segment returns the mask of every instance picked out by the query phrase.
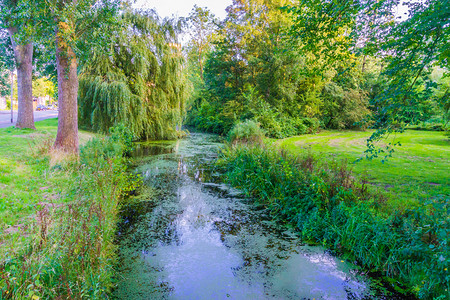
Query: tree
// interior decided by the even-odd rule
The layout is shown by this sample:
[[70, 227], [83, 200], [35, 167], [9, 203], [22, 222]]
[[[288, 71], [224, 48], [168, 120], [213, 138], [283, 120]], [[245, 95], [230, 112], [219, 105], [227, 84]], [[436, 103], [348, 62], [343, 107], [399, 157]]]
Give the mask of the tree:
[[112, 0], [52, 0], [50, 1], [41, 1], [40, 5], [45, 6], [49, 21], [48, 26], [54, 30], [54, 34], [56, 49], [56, 64], [58, 80], [58, 104], [59, 108], [58, 119], [58, 129], [54, 147], [69, 153], [77, 153], [79, 145], [78, 142], [78, 108], [77, 104], [78, 88], [79, 84], [78, 79], [78, 65], [85, 60], [91, 49], [108, 42], [110, 30], [107, 30], [106, 24], [114, 24], [119, 2]]
[[[247, 0], [245, 1], [235, 1], [227, 8], [228, 16], [220, 26], [213, 45], [213, 51], [209, 54], [205, 67], [205, 81], [208, 91], [197, 101], [190, 118], [192, 122], [221, 133], [227, 132], [238, 120], [253, 119], [258, 121], [271, 137], [283, 137], [312, 131], [317, 127], [322, 105], [321, 90], [334, 74], [333, 72], [318, 75], [311, 70], [323, 64], [320, 60], [313, 61], [311, 52], [306, 50], [299, 51], [299, 43], [286, 39], [286, 32], [293, 22], [288, 12], [281, 8], [293, 2], [282, 0], [263, 1], [257, 0]], [[221, 120], [220, 126], [215, 126], [211, 120]]]
[[195, 60], [198, 66], [200, 76], [202, 81], [204, 80], [203, 72], [206, 55], [211, 49], [211, 43], [213, 36], [213, 34], [217, 28], [217, 24], [218, 22], [214, 15], [206, 8], [202, 8], [195, 5], [194, 6], [187, 19], [188, 28], [190, 37], [189, 48], [189, 53], [191, 57]]
[[15, 63], [17, 71], [18, 93], [18, 115], [16, 125], [19, 128], [30, 128], [35, 129], [34, 123], [32, 91], [33, 49], [33, 41], [35, 18], [32, 1], [12, 0], [2, 0], [0, 4], [2, 11], [0, 16], [1, 24], [7, 28], [11, 41], [12, 46], [14, 53]]
[[10, 38], [6, 29], [0, 29], [0, 96], [10, 95], [11, 86], [10, 81], [10, 75], [14, 68], [14, 53], [12, 47]]
[[55, 88], [53, 82], [49, 80], [45, 77], [42, 77], [38, 78], [34, 78], [33, 81], [33, 95], [34, 97], [38, 97], [53, 96], [55, 92]]
[[[293, 22], [288, 36], [294, 41], [300, 41], [299, 45], [303, 50], [313, 54], [312, 59], [320, 59], [325, 62], [315, 71], [321, 73], [330, 66], [352, 57], [352, 53], [365, 56], [374, 53], [380, 48], [376, 45], [383, 41], [383, 35], [386, 31], [386, 27], [393, 19], [393, 11], [399, 1], [393, 0], [320, 0], [301, 0], [297, 4], [285, 7], [292, 14]], [[362, 67], [366, 66], [363, 61]]]
[[183, 70], [184, 59], [181, 52], [181, 46], [177, 41], [179, 26], [175, 20], [168, 19], [160, 20], [154, 11], [135, 11], [127, 9], [122, 12], [120, 19], [120, 25], [115, 33], [115, 37], [112, 41], [113, 49], [111, 53], [100, 49], [91, 52], [91, 57], [82, 69], [80, 76], [80, 125], [93, 130], [107, 133], [110, 127], [123, 123], [127, 125], [136, 138], [143, 140], [148, 139], [174, 139], [180, 136], [186, 96], [185, 90], [186, 82]]
[[[373, 99], [373, 104], [378, 108], [374, 117], [376, 131], [368, 141], [368, 151], [373, 157], [381, 153], [388, 155], [393, 152], [392, 146], [385, 149], [376, 148], [374, 142], [393, 132], [403, 132], [407, 125], [419, 120], [424, 102], [432, 97], [433, 89], [437, 87], [437, 83], [432, 80], [430, 76], [434, 66], [439, 66], [449, 74], [450, 47], [448, 42], [450, 38], [450, 0], [429, 0], [418, 2], [408, 3], [409, 9], [409, 18], [397, 23], [393, 23], [387, 35], [386, 42], [382, 44], [381, 51], [389, 54], [386, 59], [385, 75], [387, 88]], [[448, 90], [442, 93], [442, 98], [438, 102], [449, 103]], [[444, 103], [443, 107], [449, 107]]]
[[[406, 126], [419, 120], [432, 94], [432, 88], [437, 84], [430, 79], [429, 74], [436, 64], [448, 71], [450, 26], [450, 1], [431, 0], [407, 2], [409, 9], [408, 19], [396, 22], [393, 17], [394, 9], [399, 3], [394, 0], [368, 0], [336, 1], [304, 0], [289, 9], [294, 18], [294, 24], [291, 29], [291, 39], [302, 39], [304, 46], [329, 63], [334, 63], [349, 55], [363, 56], [363, 67], [365, 67], [366, 55], [372, 55], [381, 57], [380, 65], [382, 70], [379, 93], [373, 96], [371, 103], [374, 113], [371, 119], [373, 126], [377, 129], [368, 141], [368, 156], [373, 157], [383, 153], [389, 156], [393, 149], [389, 144], [386, 149], [377, 148], [374, 143], [392, 132], [402, 132]], [[449, 94], [443, 92], [444, 97]], [[344, 51], [350, 49], [349, 53]]]

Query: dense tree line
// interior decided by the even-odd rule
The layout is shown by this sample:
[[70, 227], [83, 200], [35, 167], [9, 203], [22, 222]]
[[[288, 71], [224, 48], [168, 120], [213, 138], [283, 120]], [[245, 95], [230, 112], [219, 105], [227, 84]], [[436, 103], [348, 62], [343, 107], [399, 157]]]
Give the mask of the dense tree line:
[[[448, 51], [445, 42], [448, 38], [449, 16], [441, 1], [428, 1], [409, 5], [409, 18], [402, 21], [396, 20], [395, 11], [398, 3], [394, 1], [304, 1], [296, 2], [280, 0], [267, 1], [245, 0], [235, 1], [227, 9], [228, 15], [209, 36], [210, 43], [202, 71], [200, 89], [190, 100], [187, 123], [205, 130], [218, 133], [227, 133], [235, 123], [248, 119], [253, 119], [261, 124], [269, 136], [277, 138], [314, 131], [321, 127], [335, 129], [378, 128], [374, 140], [391, 131], [401, 131], [405, 126], [433, 120], [444, 125], [448, 117], [448, 84], [443, 75], [448, 71]], [[196, 59], [195, 43], [191, 43], [187, 52], [189, 71], [199, 74], [199, 65]], [[199, 8], [191, 13], [191, 18], [198, 18]]]
[[[78, 113], [82, 127], [102, 132], [119, 123], [126, 123], [138, 139], [166, 139], [179, 137], [183, 118], [189, 124], [208, 131], [225, 134], [237, 123], [250, 119], [259, 123], [269, 136], [280, 138], [315, 131], [321, 128], [341, 129], [378, 128], [371, 140], [375, 140], [392, 131], [401, 131], [408, 125], [431, 120], [444, 125], [449, 117], [448, 76], [449, 1], [430, 0], [409, 4], [409, 16], [403, 20], [396, 20], [395, 10], [398, 4], [395, 0], [372, 1], [347, 1], [235, 0], [227, 9], [227, 18], [218, 21], [207, 9], [195, 6], [188, 19], [160, 19], [154, 12], [133, 10], [127, 2], [111, 0], [60, 0], [44, 1], [2, 0], [0, 18], [2, 59], [0, 77], [5, 91], [7, 73], [12, 65], [6, 61], [15, 61], [18, 77], [19, 118], [17, 126], [33, 128], [32, 103], [32, 68], [43, 74], [49, 74], [58, 85], [59, 127], [55, 147], [71, 152], [78, 152]], [[179, 36], [183, 28], [190, 38], [182, 50]]]

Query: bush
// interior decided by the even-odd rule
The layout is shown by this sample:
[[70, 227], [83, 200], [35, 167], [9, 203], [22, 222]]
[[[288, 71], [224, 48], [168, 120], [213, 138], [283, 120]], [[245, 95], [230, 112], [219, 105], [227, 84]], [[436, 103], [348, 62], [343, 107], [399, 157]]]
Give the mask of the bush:
[[300, 232], [304, 240], [319, 244], [351, 256], [366, 268], [400, 280], [414, 293], [421, 298], [427, 299], [435, 297], [448, 298], [450, 289], [449, 263], [450, 203], [445, 197], [427, 201], [420, 207], [403, 211], [398, 211], [386, 217], [379, 210], [384, 204], [384, 199], [368, 192], [364, 182], [356, 181], [346, 162], [323, 162], [310, 153], [300, 156], [294, 156], [284, 151], [254, 147], [242, 146], [224, 149], [217, 164], [224, 169], [226, 181], [235, 187], [239, 188], [256, 201], [268, 207], [274, 217], [294, 225]]
[[263, 131], [258, 123], [252, 120], [248, 120], [246, 121], [237, 123], [231, 130], [228, 135], [228, 140], [233, 144], [239, 143], [252, 144], [262, 144], [265, 135]]
[[198, 129], [213, 133], [220, 134], [226, 133], [230, 127], [224, 122], [220, 116], [218, 108], [211, 104], [206, 100], [200, 99], [201, 103], [197, 107], [193, 108], [189, 111], [187, 121], [186, 119], [186, 124], [196, 127]]

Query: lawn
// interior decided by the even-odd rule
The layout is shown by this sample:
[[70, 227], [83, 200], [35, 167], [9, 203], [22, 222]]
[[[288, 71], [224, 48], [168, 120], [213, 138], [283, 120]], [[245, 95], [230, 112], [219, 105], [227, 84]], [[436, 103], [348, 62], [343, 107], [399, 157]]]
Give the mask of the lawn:
[[[37, 130], [21, 129], [10, 127], [0, 129], [0, 245], [6, 242], [19, 244], [19, 238], [22, 242], [27, 236], [18, 232], [32, 224], [38, 210], [49, 203], [56, 204], [65, 201], [59, 197], [57, 188], [53, 183], [59, 180], [65, 180], [49, 170], [49, 156], [44, 154], [52, 144], [56, 135], [57, 127], [57, 119], [49, 119], [35, 123]], [[92, 137], [93, 133], [80, 132], [80, 145]], [[2, 245], [1, 249], [7, 248]]]
[[311, 150], [326, 159], [347, 159], [357, 176], [364, 178], [376, 189], [387, 195], [390, 204], [399, 209], [422, 203], [422, 200], [441, 196], [450, 198], [450, 141], [442, 132], [410, 130], [390, 137], [382, 143], [395, 142], [400, 142], [401, 146], [396, 147], [392, 157], [384, 162], [379, 158], [372, 160], [363, 159], [357, 162], [357, 158], [365, 158], [366, 139], [371, 135], [371, 131], [323, 131], [319, 133], [288, 138], [276, 141], [276, 144], [295, 153], [299, 153]]

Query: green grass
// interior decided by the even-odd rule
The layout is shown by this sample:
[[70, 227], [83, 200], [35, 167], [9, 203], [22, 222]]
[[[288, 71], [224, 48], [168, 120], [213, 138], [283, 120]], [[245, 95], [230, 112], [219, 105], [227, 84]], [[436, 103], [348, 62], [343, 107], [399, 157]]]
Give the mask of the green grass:
[[317, 134], [306, 135], [275, 141], [276, 144], [295, 153], [300, 153], [309, 149], [324, 158], [331, 160], [347, 159], [356, 174], [361, 177], [365, 177], [372, 186], [386, 194], [389, 199], [390, 206], [398, 209], [407, 208], [422, 203], [424, 199], [434, 198], [440, 195], [450, 196], [450, 141], [442, 132], [428, 131], [410, 131], [390, 137], [382, 143], [395, 142], [400, 142], [402, 146], [397, 146], [392, 157], [383, 163], [381, 158], [370, 160], [365, 159], [355, 162], [359, 158], [365, 158], [366, 139], [371, 135], [371, 131], [362, 132], [358, 131], [323, 131]]
[[123, 156], [126, 146], [121, 138], [113, 134], [107, 137], [81, 131], [79, 135], [81, 150], [78, 158], [51, 149], [57, 130], [57, 119], [36, 122], [36, 130], [23, 130], [15, 128], [0, 129], [0, 167], [2, 172], [0, 178], [0, 299], [104, 299], [112, 285], [112, 278], [115, 255], [114, 237], [116, 229], [119, 200], [126, 191], [135, 187], [126, 172], [126, 161]]
[[[36, 122], [36, 126], [37, 130], [23, 129], [19, 129], [12, 127], [0, 129], [0, 232], [18, 225], [24, 226], [29, 222], [28, 217], [36, 212], [38, 203], [52, 201], [57, 203], [65, 200], [53, 197], [55, 192], [53, 184], [59, 178], [54, 178], [48, 170], [49, 164], [49, 158], [42, 152], [51, 145], [57, 132], [57, 119], [49, 119], [44, 121]], [[80, 145], [95, 135], [91, 133], [80, 131]]]

